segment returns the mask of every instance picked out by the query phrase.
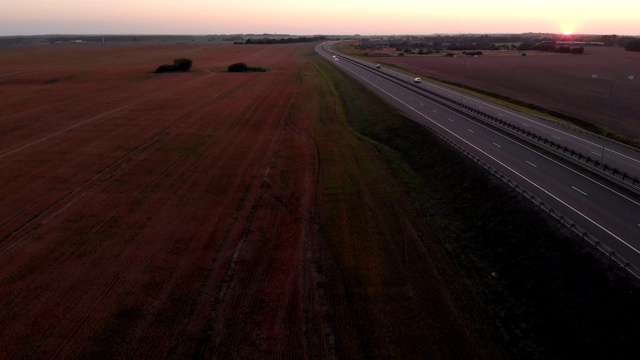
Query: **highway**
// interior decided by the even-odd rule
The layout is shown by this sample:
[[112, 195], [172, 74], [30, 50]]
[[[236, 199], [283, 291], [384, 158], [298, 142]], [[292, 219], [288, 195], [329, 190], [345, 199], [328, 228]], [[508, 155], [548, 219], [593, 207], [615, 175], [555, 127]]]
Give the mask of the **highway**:
[[[449, 104], [434, 100], [425, 90], [441, 93], [445, 96], [461, 101], [460, 93], [426, 81], [416, 84], [411, 77], [386, 68], [376, 69], [374, 65], [348, 57], [318, 45], [315, 50], [349, 76], [362, 84], [412, 119], [438, 132], [458, 147], [506, 177], [530, 198], [534, 197], [536, 203], [543, 202], [542, 208], [551, 210], [552, 215], [563, 218], [565, 223], [575, 223], [574, 230], [589, 240], [600, 242], [606, 246], [600, 248], [608, 253], [615, 252], [613, 257], [621, 263], [629, 262], [628, 269], [638, 277], [640, 274], [640, 201], [637, 195], [621, 189], [598, 176], [560, 159], [522, 139], [510, 134], [499, 126], [479, 120], [456, 109]], [[640, 156], [637, 151], [611, 142], [598, 136], [578, 132], [545, 120], [491, 103], [465, 94], [464, 104], [519, 126], [530, 128], [531, 132], [539, 132], [574, 150], [591, 154], [592, 160], [603, 154], [606, 162], [640, 178]]]

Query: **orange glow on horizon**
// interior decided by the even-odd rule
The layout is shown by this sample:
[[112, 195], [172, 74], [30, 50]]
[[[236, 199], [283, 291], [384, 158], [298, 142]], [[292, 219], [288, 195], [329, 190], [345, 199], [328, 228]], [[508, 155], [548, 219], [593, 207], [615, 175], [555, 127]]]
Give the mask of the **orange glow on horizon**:
[[[605, 7], [601, 1], [565, 0], [508, 1], [500, 0], [482, 2], [462, 0], [453, 4], [446, 2], [431, 3], [415, 0], [397, 0], [391, 7], [386, 0], [324, 0], [320, 2], [306, 2], [290, 0], [273, 0], [269, 2], [254, 0], [243, 0], [236, 2], [185, 0], [179, 2], [164, 0], [132, 1], [119, 0], [101, 1], [67, 0], [31, 0], [12, 2], [11, 11], [0, 11], [0, 35], [69, 34], [218, 34], [283, 33], [300, 35], [325, 34], [350, 34], [373, 35], [459, 33], [494, 34], [511, 33], [558, 33], [565, 36], [579, 34], [612, 34], [638, 36], [637, 15], [640, 11], [640, 0], [610, 0]], [[240, 4], [252, 11], [237, 11]]]

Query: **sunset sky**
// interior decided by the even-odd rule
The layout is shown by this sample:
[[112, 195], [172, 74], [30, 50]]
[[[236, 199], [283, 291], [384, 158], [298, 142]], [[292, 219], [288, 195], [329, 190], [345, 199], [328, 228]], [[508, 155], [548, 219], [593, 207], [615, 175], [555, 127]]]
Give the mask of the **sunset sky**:
[[534, 0], [489, 0], [485, 1], [469, 0], [445, 1], [410, 0], [326, 0], [322, 1], [310, 0], [93, 0], [0, 0], [0, 35], [71, 34], [203, 34], [282, 33], [303, 35], [324, 34], [423, 34], [446, 33], [516, 33], [531, 32], [640, 35], [640, 0]]

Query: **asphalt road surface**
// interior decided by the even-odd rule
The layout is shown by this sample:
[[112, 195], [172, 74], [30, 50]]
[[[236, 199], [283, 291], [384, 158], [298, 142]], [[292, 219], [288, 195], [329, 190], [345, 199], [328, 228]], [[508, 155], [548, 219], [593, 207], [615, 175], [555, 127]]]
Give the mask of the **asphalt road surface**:
[[[609, 182], [551, 156], [525, 141], [510, 136], [492, 126], [463, 114], [433, 100], [424, 93], [423, 89], [429, 89], [462, 100], [461, 93], [425, 81], [414, 83], [413, 78], [383, 67], [378, 69], [373, 65], [336, 53], [326, 44], [317, 46], [316, 51], [353, 79], [361, 83], [412, 119], [441, 133], [452, 142], [492, 167], [545, 204], [545, 208], [552, 208], [556, 217], [561, 215], [577, 225], [579, 233], [587, 232], [590, 238], [597, 239], [630, 263], [630, 269], [638, 276], [640, 267], [640, 200], [637, 196], [618, 188]], [[538, 131], [581, 151], [588, 152], [595, 158], [604, 154], [605, 160], [640, 176], [640, 154], [635, 150], [612, 143], [598, 136], [576, 132], [546, 120], [497, 105], [465, 94], [464, 103], [484, 112]]]

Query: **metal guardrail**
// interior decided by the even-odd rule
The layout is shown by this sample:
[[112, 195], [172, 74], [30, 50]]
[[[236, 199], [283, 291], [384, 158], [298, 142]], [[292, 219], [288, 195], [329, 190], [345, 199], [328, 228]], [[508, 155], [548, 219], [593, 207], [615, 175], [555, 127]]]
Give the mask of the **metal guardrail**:
[[444, 141], [460, 152], [480, 165], [492, 175], [499, 179], [520, 193], [523, 197], [539, 207], [549, 215], [556, 219], [559, 223], [574, 232], [597, 249], [606, 255], [610, 259], [614, 261], [637, 278], [640, 279], [640, 268], [631, 263], [597, 238], [570, 220], [561, 213], [532, 194], [505, 175], [481, 159], [477, 157], [453, 141], [436, 129], [428, 125], [416, 121], [405, 115], [401, 115], [408, 120], [416, 122], [435, 134]]
[[580, 133], [589, 135], [618, 146], [623, 147], [629, 150], [635, 151], [636, 153], [640, 153], [640, 148], [635, 147], [618, 141], [610, 138], [575, 126], [567, 123], [539, 116], [535, 116], [538, 118], [573, 131], [577, 133]]
[[[424, 93], [430, 98], [454, 111], [464, 114], [500, 130], [509, 130], [507, 134], [512, 134], [529, 143], [551, 152], [570, 162], [602, 177], [640, 196], [640, 179], [631, 176], [623, 172], [591, 158], [591, 157], [559, 145], [550, 140], [503, 120], [433, 91], [412, 84], [408, 84], [405, 80], [387, 73], [381, 73], [367, 64], [363, 64], [359, 61], [339, 54], [337, 56], [374, 73], [393, 79], [399, 85], [407, 89]], [[637, 149], [604, 137], [600, 137], [606, 140], [637, 151]], [[600, 135], [582, 130], [580, 132], [596, 136]]]
[[491, 115], [461, 104], [458, 110], [471, 116], [476, 119], [492, 125], [499, 125], [499, 129], [509, 129], [510, 133], [540, 148], [550, 151], [568, 161], [607, 179], [628, 190], [640, 196], [640, 179], [631, 176], [625, 173], [598, 161], [587, 155], [575, 151], [525, 129]]
[[[640, 195], [640, 182], [637, 178], [632, 179], [630, 184], [626, 180], [631, 179], [625, 174], [605, 166], [598, 168], [598, 162], [589, 157], [568, 149], [509, 123], [473, 108], [467, 106], [457, 101], [429, 90], [415, 86], [411, 89], [404, 80], [385, 73], [381, 75], [394, 79], [398, 85], [411, 90], [418, 90], [429, 95], [429, 97], [455, 111], [463, 113], [492, 126], [524, 140], [528, 143], [549, 150], [567, 160], [602, 176]], [[405, 115], [401, 115], [407, 119], [416, 122], [435, 134], [452, 147], [480, 165], [492, 175], [498, 178], [517, 191], [526, 199], [530, 201], [554, 218], [562, 225], [575, 233], [630, 273], [640, 280], [640, 268], [631, 263], [597, 238], [570, 220], [560, 212], [556, 210], [520, 186], [514, 181], [481, 159], [477, 157], [453, 141], [436, 129], [424, 123], [415, 120]], [[342, 55], [338, 56], [373, 72], [378, 71]], [[607, 173], [607, 169], [611, 170], [611, 174]], [[621, 178], [617, 178], [615, 174], [619, 174]], [[583, 132], [598, 135], [582, 130]], [[505, 127], [510, 130], [506, 132]], [[593, 161], [593, 165], [589, 164]]]

